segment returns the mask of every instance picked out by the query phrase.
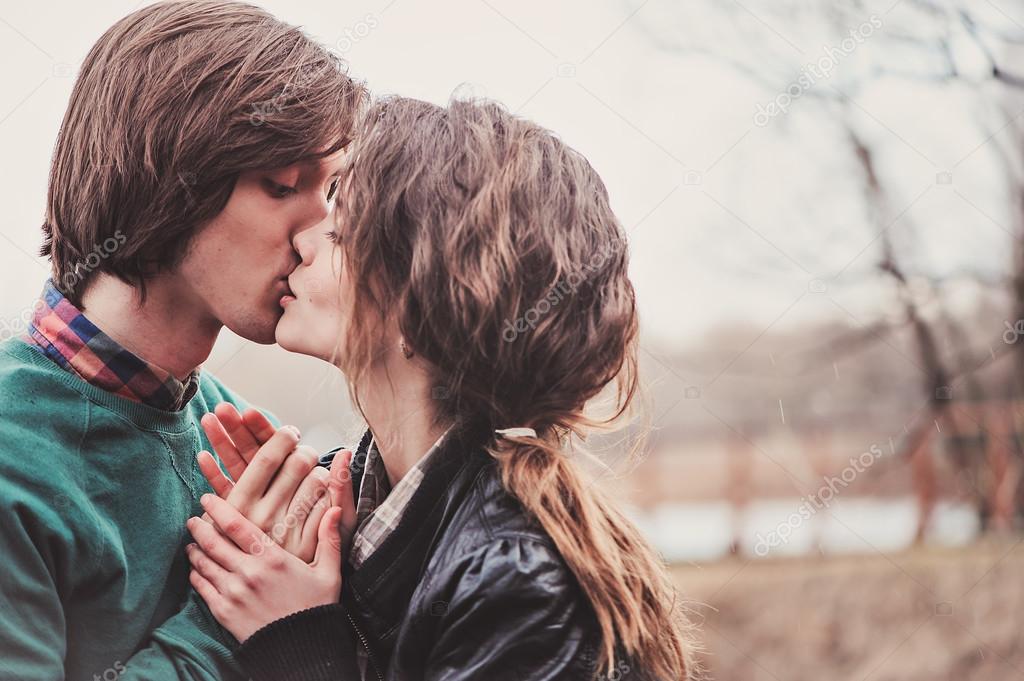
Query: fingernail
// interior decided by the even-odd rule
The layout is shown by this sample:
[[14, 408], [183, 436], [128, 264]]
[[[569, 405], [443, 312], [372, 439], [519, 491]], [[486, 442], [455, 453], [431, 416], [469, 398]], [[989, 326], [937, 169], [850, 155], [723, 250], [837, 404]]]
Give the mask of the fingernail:
[[205, 508], [209, 502], [212, 495], [208, 493], [201, 495], [200, 501], [201, 505]]

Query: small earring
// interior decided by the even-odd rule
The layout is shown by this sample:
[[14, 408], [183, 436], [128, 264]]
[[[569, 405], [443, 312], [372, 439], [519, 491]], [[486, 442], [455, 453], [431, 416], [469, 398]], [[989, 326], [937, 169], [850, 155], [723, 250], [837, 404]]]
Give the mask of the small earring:
[[400, 347], [403, 354], [406, 359], [412, 358], [414, 353], [409, 349], [403, 337], [400, 342]]

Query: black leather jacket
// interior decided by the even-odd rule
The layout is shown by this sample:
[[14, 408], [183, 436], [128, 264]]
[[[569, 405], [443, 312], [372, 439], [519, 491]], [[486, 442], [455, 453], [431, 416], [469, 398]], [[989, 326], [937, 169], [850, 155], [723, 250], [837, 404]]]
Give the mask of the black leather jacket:
[[[549, 537], [502, 487], [496, 463], [481, 447], [490, 431], [480, 426], [457, 425], [438, 449], [395, 531], [374, 551], [357, 571], [345, 564], [341, 602], [306, 610], [269, 624], [248, 639], [239, 652], [239, 660], [254, 681], [358, 681], [354, 647], [362, 645], [369, 651], [368, 679], [382, 681], [504, 681], [534, 681], [605, 678], [595, 666], [599, 630], [592, 608]], [[353, 458], [354, 490], [358, 486], [369, 437], [367, 432]], [[639, 679], [622, 663], [613, 678]]]

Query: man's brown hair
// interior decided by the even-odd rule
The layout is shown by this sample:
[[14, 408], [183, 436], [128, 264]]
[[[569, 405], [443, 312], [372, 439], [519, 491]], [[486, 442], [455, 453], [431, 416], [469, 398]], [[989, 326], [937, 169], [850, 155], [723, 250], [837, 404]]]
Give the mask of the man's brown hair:
[[241, 171], [275, 168], [330, 155], [350, 142], [355, 120], [367, 96], [364, 88], [349, 77], [342, 61], [299, 29], [252, 5], [224, 0], [189, 0], [153, 4], [124, 17], [104, 33], [87, 55], [73, 89], [52, 159], [41, 255], [51, 258], [54, 283], [75, 303], [96, 272], [105, 271], [144, 291], [146, 278], [179, 265], [195, 232], [224, 208]]

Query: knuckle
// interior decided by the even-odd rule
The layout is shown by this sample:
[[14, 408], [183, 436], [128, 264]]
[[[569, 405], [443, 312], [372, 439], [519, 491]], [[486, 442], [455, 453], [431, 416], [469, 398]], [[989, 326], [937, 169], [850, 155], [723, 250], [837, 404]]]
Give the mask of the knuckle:
[[242, 581], [235, 579], [233, 579], [226, 584], [223, 592], [227, 599], [235, 603], [240, 603], [244, 601], [248, 591]]
[[265, 450], [261, 450], [252, 461], [249, 465], [254, 466], [266, 473], [275, 471], [279, 466], [279, 461], [275, 453]]
[[319, 461], [319, 456], [315, 449], [307, 445], [300, 445], [295, 449], [295, 453], [301, 456], [303, 461], [312, 467], [316, 465]]
[[314, 469], [318, 461], [318, 457], [313, 449], [307, 446], [301, 446], [296, 448], [289, 457], [288, 462], [296, 471], [301, 471], [304, 475]]
[[283, 571], [286, 567], [286, 563], [284, 555], [280, 552], [276, 552], [268, 558], [267, 564], [272, 570], [279, 571]]
[[263, 583], [263, 577], [258, 570], [244, 570], [240, 575], [244, 585], [246, 586], [248, 590], [256, 590], [260, 588]]
[[212, 554], [216, 549], [216, 543], [213, 538], [213, 537], [205, 533], [194, 536], [196, 542], [205, 554]]
[[283, 471], [292, 477], [300, 479], [304, 477], [307, 471], [305, 464], [302, 460], [300, 455], [296, 454], [293, 454], [288, 456], [283, 465]]
[[229, 535], [233, 535], [241, 533], [243, 530], [243, 525], [240, 520], [235, 519], [226, 522], [224, 526], [224, 531]]
[[212, 614], [213, 614], [216, 619], [221, 620], [229, 619], [233, 612], [231, 608], [227, 606], [224, 599], [213, 599], [208, 605]]
[[285, 446], [298, 442], [297, 431], [297, 427], [287, 425], [279, 428], [277, 430], [271, 438], [270, 442], [274, 442], [276, 445]]

